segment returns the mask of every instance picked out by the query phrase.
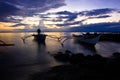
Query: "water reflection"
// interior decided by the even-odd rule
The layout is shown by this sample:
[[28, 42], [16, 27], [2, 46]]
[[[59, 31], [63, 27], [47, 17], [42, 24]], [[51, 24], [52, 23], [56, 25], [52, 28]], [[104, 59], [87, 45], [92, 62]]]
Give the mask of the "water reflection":
[[[32, 73], [40, 71], [44, 71], [50, 67], [56, 65], [60, 64], [56, 62], [51, 56], [47, 54], [46, 45], [46, 43], [39, 43], [33, 40], [33, 37], [28, 38], [26, 41], [26, 43], [22, 43], [24, 42], [20, 39], [25, 35], [29, 35], [29, 33], [27, 34], [25, 33], [1, 33], [0, 36], [2, 36], [1, 38], [3, 40], [9, 43], [10, 42], [14, 43], [15, 45], [16, 46], [4, 47], [0, 47], [0, 72], [1, 70], [0, 74], [3, 74], [0, 77], [1, 78], [6, 79], [4, 78], [8, 78], [5, 80], [17, 80], [19, 79], [24, 80], [22, 79]], [[9, 35], [10, 34], [15, 36], [10, 37], [10, 39], [7, 39]], [[4, 34], [6, 36], [4, 37], [2, 35]]]
[[109, 57], [113, 55], [112, 54], [116, 52], [120, 52], [120, 43], [116, 42], [106, 42], [108, 41], [104, 42], [105, 41], [101, 42], [100, 41], [97, 45], [96, 43], [96, 49], [97, 53], [105, 57]]
[[[36, 41], [35, 42], [33, 37], [27, 38], [24, 44], [21, 38], [22, 37], [33, 34], [34, 33], [0, 33], [0, 40], [2, 40], [8, 43], [13, 43], [16, 45], [14, 46], [4, 47], [0, 47], [0, 66], [1, 74], [4, 73], [6, 73], [1, 76], [6, 76], [9, 78], [13, 80], [19, 80], [17, 79], [24, 80], [20, 78], [35, 72], [42, 71], [46, 70], [47, 69], [52, 66], [58, 65], [61, 63], [56, 62], [53, 57], [48, 54], [49, 51], [51, 53], [49, 54], [54, 54], [59, 51], [63, 51], [68, 50], [72, 51], [74, 53], [83, 53], [84, 55], [88, 55], [99, 54], [106, 57], [113, 55], [111, 54], [115, 52], [120, 52], [120, 43], [110, 42], [100, 42], [95, 45], [93, 49], [93, 47], [89, 47], [86, 45], [81, 44], [83, 43], [75, 43], [74, 44], [73, 39], [68, 39], [68, 40], [64, 42], [64, 48], [58, 41], [58, 40], [53, 38], [47, 37], [45, 43], [40, 43]], [[54, 35], [58, 37], [63, 36], [71, 36], [73, 33], [65, 32], [45, 32], [44, 34], [50, 35]], [[77, 33], [75, 33], [75, 34], [79, 34]], [[14, 77], [16, 79], [13, 79]], [[11, 78], [12, 76], [13, 78]]]
[[46, 50], [46, 46], [45, 42], [41, 42], [34, 40], [33, 40], [35, 44], [32, 45], [36, 46], [36, 54], [37, 52], [36, 59], [37, 63], [42, 64], [47, 64], [49, 61], [48, 62], [47, 57], [46, 52], [47, 54]]
[[71, 41], [75, 44], [78, 44], [89, 50], [94, 50], [95, 52], [95, 45], [91, 44], [86, 44], [79, 41], [79, 42], [73, 39], [73, 41]]

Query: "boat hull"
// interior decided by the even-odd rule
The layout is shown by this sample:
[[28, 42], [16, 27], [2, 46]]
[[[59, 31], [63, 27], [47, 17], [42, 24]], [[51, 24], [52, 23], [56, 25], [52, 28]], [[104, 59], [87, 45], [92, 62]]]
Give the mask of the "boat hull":
[[95, 45], [99, 40], [101, 35], [93, 36], [95, 37], [92, 36], [94, 38], [89, 37], [91, 36], [88, 37], [81, 35], [73, 35], [74, 40], [75, 42], [79, 42], [85, 44]]
[[44, 34], [40, 34], [38, 35], [32, 35], [34, 36], [34, 40], [40, 42], [45, 42], [46, 38], [46, 35]]

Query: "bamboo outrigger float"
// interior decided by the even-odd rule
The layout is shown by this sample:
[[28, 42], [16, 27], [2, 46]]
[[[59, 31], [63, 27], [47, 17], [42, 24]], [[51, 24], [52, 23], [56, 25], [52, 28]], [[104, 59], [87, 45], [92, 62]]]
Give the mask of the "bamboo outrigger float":
[[3, 42], [5, 41], [0, 40], [1, 44], [0, 42], [0, 46], [14, 46], [14, 44], [10, 44]]

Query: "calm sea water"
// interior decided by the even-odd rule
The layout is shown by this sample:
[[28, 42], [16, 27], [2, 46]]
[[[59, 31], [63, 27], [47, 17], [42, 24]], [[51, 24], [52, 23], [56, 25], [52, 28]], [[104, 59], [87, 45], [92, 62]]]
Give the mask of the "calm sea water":
[[[79, 43], [74, 43], [73, 39], [70, 39], [64, 42], [64, 46], [61, 45], [57, 40], [57, 39], [49, 37], [46, 38], [45, 44], [39, 44], [36, 42], [35, 42], [33, 37], [30, 37], [25, 40], [25, 42], [22, 42], [24, 41], [20, 38], [34, 34], [32, 33], [0, 33], [0, 40], [1, 40], [9, 44], [11, 44], [12, 43], [16, 45], [12, 46], [0, 46], [0, 62], [1, 78], [5, 78], [9, 80], [24, 80], [28, 78], [28, 76], [32, 74], [37, 72], [41, 72], [46, 70], [53, 66], [63, 64], [54, 60], [54, 58], [50, 55], [57, 53], [55, 52], [69, 50], [75, 53], [83, 53], [84, 55], [88, 55], [99, 54], [105, 57], [108, 57], [112, 55], [112, 53], [116, 52], [120, 52], [120, 43], [110, 42], [107, 41], [103, 42], [99, 42], [96, 44], [94, 49], [87, 46], [83, 45]], [[63, 32], [46, 32], [43, 34], [58, 36], [56, 37], [65, 36], [70, 36], [73, 34], [79, 34], [81, 33]]]

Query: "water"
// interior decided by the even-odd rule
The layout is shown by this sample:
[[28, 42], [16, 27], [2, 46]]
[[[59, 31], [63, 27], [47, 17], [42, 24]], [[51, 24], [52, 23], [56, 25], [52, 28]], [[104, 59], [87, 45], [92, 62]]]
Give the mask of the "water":
[[[83, 45], [79, 43], [74, 43], [72, 38], [64, 42], [64, 46], [61, 45], [57, 40], [58, 39], [47, 37], [45, 43], [46, 44], [39, 44], [33, 40], [33, 37], [30, 37], [25, 40], [25, 43], [21, 38], [32, 34], [34, 33], [0, 33], [0, 40], [1, 40], [7, 43], [12, 43], [16, 45], [12, 46], [5, 46], [7, 47], [0, 46], [0, 69], [1, 73], [0, 77], [5, 79], [8, 80], [26, 80], [29, 76], [30, 75], [37, 72], [41, 72], [46, 70], [53, 66], [59, 65], [62, 64], [54, 60], [54, 58], [50, 55], [57, 53], [55, 52], [69, 50], [75, 53], [83, 53], [84, 55], [88, 55], [99, 54], [105, 57], [108, 57], [112, 55], [112, 53], [116, 52], [120, 52], [120, 43], [110, 42], [99, 42], [96, 44], [94, 49], [90, 47]], [[63, 36], [71, 36], [73, 33], [67, 32], [45, 32], [44, 34], [50, 35], [54, 35], [58, 37]], [[81, 34], [79, 33], [74, 33], [75, 34]]]

